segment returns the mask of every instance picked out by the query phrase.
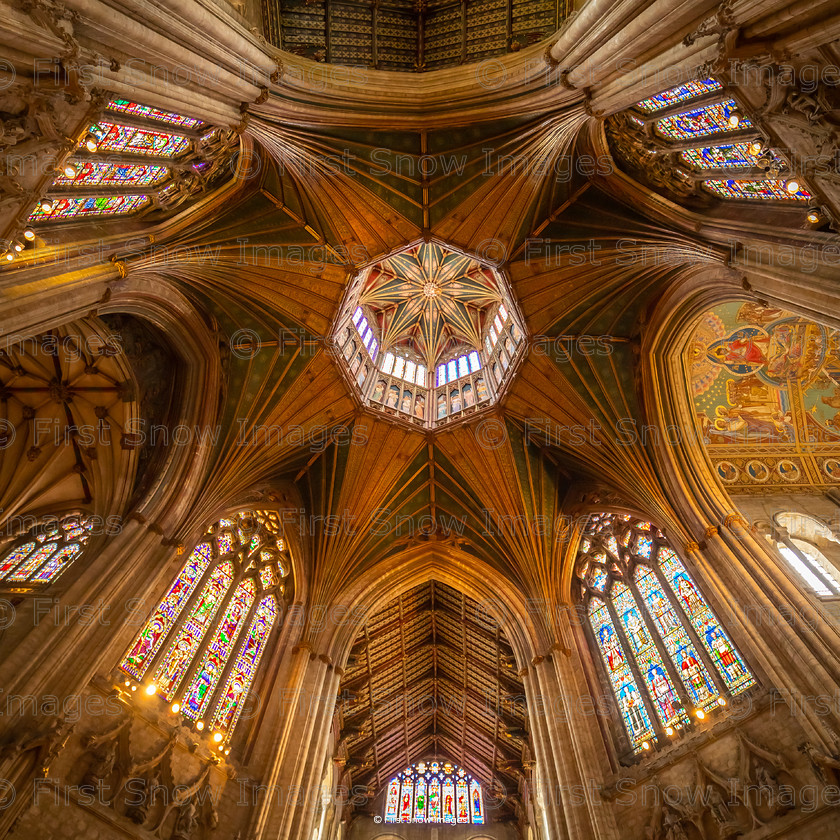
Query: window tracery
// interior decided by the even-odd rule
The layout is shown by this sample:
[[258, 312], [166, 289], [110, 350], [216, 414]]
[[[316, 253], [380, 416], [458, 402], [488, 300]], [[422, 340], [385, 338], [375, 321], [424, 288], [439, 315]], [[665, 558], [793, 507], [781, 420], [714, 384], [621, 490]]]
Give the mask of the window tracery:
[[31, 529], [16, 541], [5, 553], [0, 561], [0, 588], [39, 588], [55, 582], [82, 554], [94, 532], [96, 519], [84, 513], [74, 513], [59, 517], [50, 518]]
[[813, 196], [800, 179], [785, 174], [789, 169], [788, 162], [780, 152], [767, 144], [756, 126], [739, 108], [717, 80], [710, 78], [694, 80], [674, 87], [641, 101], [609, 124], [610, 138], [620, 156], [657, 187], [662, 187], [679, 198], [694, 197], [727, 201], [813, 202]]
[[829, 550], [827, 546], [837, 544], [837, 539], [827, 526], [812, 516], [791, 511], [777, 513], [774, 519], [776, 527], [775, 536], [771, 539], [782, 556], [805, 584], [820, 599], [831, 599], [840, 597], [840, 572], [821, 549]]
[[407, 768], [392, 779], [387, 787], [384, 822], [391, 823], [485, 824], [483, 796], [481, 784], [463, 769], [450, 763], [435, 760], [428, 763], [422, 762]]
[[173, 583], [133, 643], [119, 668], [137, 682], [146, 680], [146, 694], [157, 694], [202, 729], [208, 718], [217, 742], [225, 742], [235, 727], [278, 615], [290, 564], [277, 513], [265, 511], [242, 511], [213, 525], [192, 552]]
[[214, 128], [210, 129], [199, 119], [169, 112], [120, 98], [114, 98], [108, 104], [100, 121], [91, 125], [74, 152], [58, 173], [47, 194], [38, 204], [29, 217], [29, 224], [34, 225], [96, 217], [128, 216], [159, 207], [173, 207], [200, 191], [220, 173], [230, 150], [229, 137]]
[[756, 681], [662, 532], [650, 523], [626, 515], [596, 514], [590, 517], [580, 546], [576, 568], [580, 595], [591, 633], [634, 753], [650, 749], [653, 742], [664, 741], [686, 729], [694, 717], [701, 720], [712, 710], [754, 685]]

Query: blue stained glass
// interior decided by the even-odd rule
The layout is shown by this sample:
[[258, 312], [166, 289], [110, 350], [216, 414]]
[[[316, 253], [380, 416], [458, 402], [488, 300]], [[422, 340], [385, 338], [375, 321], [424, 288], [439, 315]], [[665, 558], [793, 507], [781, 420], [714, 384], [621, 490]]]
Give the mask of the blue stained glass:
[[808, 190], [801, 186], [793, 193], [789, 192], [786, 187], [787, 181], [780, 179], [752, 180], [734, 179], [711, 179], [703, 181], [703, 186], [719, 197], [731, 200], [797, 201], [806, 201], [811, 199], [812, 195]]
[[673, 116], [663, 118], [656, 123], [656, 132], [662, 137], [672, 140], [682, 140], [752, 127], [750, 120], [745, 116], [741, 118], [737, 126], [729, 125], [730, 112], [736, 108], [734, 100], [727, 101], [684, 112]]
[[702, 708], [708, 708], [716, 703], [719, 695], [713, 681], [675, 612], [670, 602], [661, 590], [654, 572], [649, 568], [639, 566], [636, 571], [636, 581], [648, 612], [653, 620], [662, 641], [683, 683], [696, 705]]
[[621, 583], [616, 583], [613, 592], [614, 605], [636, 661], [661, 721], [665, 727], [688, 719], [654, 642], [640, 613], [638, 605], [633, 594], [627, 586]]
[[684, 101], [712, 92], [722, 90], [722, 85], [714, 79], [707, 79], [703, 80], [693, 80], [671, 88], [637, 103], [636, 107], [648, 113], [654, 112]]
[[603, 661], [629, 736], [635, 750], [639, 750], [644, 742], [653, 737], [653, 730], [638, 687], [625, 658], [622, 646], [605, 603], [597, 599], [592, 599], [589, 610], [589, 621], [598, 644]]
[[[681, 153], [681, 159], [696, 170], [750, 168], [761, 165], [763, 161], [758, 154], [750, 151], [750, 142], [735, 143], [708, 147], [687, 149]], [[781, 156], [771, 150], [772, 160], [782, 162]]]
[[681, 562], [672, 550], [662, 548], [660, 552], [661, 569], [670, 587], [677, 597], [683, 611], [689, 620], [730, 691], [734, 694], [741, 692], [756, 682], [705, 601], [690, 578]]
[[448, 763], [434, 761], [427, 765], [424, 761], [412, 766], [392, 779], [387, 788], [384, 818], [385, 823], [436, 823], [453, 824], [462, 823], [481, 824], [485, 822], [482, 785], [462, 769]]

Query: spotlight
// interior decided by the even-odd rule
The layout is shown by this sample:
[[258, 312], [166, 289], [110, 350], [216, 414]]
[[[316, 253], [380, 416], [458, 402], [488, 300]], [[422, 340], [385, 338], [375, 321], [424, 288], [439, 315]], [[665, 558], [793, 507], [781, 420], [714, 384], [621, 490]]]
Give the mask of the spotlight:
[[727, 122], [729, 127], [734, 129], [738, 127], [743, 119], [743, 114], [736, 108], [734, 108], [728, 112], [727, 117]]
[[219, 743], [222, 741], [223, 737], [222, 733], [218, 732], [214, 733], [213, 738], [214, 742]]
[[642, 746], [643, 750], [650, 750], [650, 744], [647, 740], [643, 742], [641, 746]]
[[203, 731], [203, 730], [205, 726], [204, 722], [201, 720], [197, 720], [195, 724], [196, 729], [199, 731]]
[[674, 731], [673, 727], [669, 726], [666, 729], [666, 734], [670, 736], [674, 734]]
[[705, 712], [701, 709], [699, 709], [695, 712], [696, 716], [699, 720], [704, 720], [706, 715], [705, 716]]
[[786, 191], [791, 194], [797, 193], [800, 189], [800, 185], [798, 181], [794, 179], [791, 179], [786, 182], [785, 187]]
[[230, 748], [228, 748], [224, 750], [224, 754], [227, 755], [230, 753]]
[[50, 199], [44, 197], [39, 203], [39, 207], [43, 213], [48, 213], [53, 210], [54, 204]]
[[126, 687], [130, 686], [130, 680], [126, 679], [124, 682], [124, 684]]
[[764, 148], [763, 140], [757, 139], [750, 141], [748, 148], [749, 153], [755, 156], [759, 156], [762, 152]]
[[157, 687], [154, 683], [150, 683], [145, 689], [146, 694], [150, 696], [154, 695], [157, 691]]
[[13, 245], [14, 251], [18, 252], [19, 253], [24, 250], [24, 246], [22, 243], [18, 242], [14, 242]]
[[24, 238], [28, 241], [33, 241], [35, 238], [35, 231], [30, 228], [26, 228], [23, 232]]
[[91, 132], [86, 136], [85, 141], [85, 147], [89, 152], [94, 153], [98, 150], [98, 139], [95, 134]]
[[10, 251], [5, 254], [5, 259], [8, 261], [13, 261], [15, 257], [14, 251]]
[[134, 692], [136, 692], [137, 688], [137, 685], [132, 685], [131, 687], [131, 691]]
[[177, 703], [173, 703], [171, 707], [171, 711], [173, 714], [177, 714], [180, 710], [180, 704], [176, 702]]
[[717, 701], [719, 706], [725, 706], [727, 702], [725, 698], [721, 697]]
[[77, 168], [73, 164], [69, 163], [64, 166], [63, 171], [64, 174], [67, 178], [72, 179], [76, 177], [78, 173]]

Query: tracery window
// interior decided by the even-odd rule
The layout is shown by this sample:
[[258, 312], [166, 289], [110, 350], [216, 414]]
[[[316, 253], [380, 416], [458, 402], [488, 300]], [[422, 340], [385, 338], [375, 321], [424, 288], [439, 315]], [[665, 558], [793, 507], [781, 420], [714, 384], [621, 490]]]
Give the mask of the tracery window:
[[290, 563], [277, 514], [264, 511], [242, 511], [213, 525], [190, 555], [174, 582], [131, 646], [120, 667], [130, 678], [144, 683], [145, 694], [157, 694], [200, 729], [209, 726], [220, 749], [235, 728], [279, 612]]
[[96, 520], [91, 516], [80, 513], [74, 513], [57, 518], [51, 518], [30, 530], [16, 541], [0, 560], [0, 588], [26, 589], [39, 588], [55, 582], [75, 560], [81, 556], [93, 533]]
[[[27, 221], [34, 228], [48, 223], [83, 220], [87, 218], [134, 215], [156, 208], [172, 208], [200, 191], [214, 178], [224, 172], [223, 168], [231, 149], [225, 135], [196, 118], [163, 111], [154, 107], [114, 97], [108, 104], [99, 122], [90, 125], [71, 156], [65, 161], [45, 196], [40, 199]], [[22, 236], [31, 243], [35, 238], [35, 231], [30, 227]], [[178, 160], [178, 172], [173, 172], [172, 162]]]
[[820, 546], [828, 550], [828, 546], [837, 546], [837, 539], [827, 526], [812, 516], [791, 511], [777, 513], [774, 519], [777, 529], [775, 535], [775, 544], [780, 553], [808, 588], [821, 599], [831, 599], [840, 597], [840, 572], [824, 553]]
[[393, 777], [387, 788], [384, 819], [386, 823], [484, 824], [485, 818], [482, 790], [480, 783], [463, 769], [449, 763], [435, 760], [428, 763], [419, 762]]
[[579, 549], [576, 570], [581, 598], [593, 642], [616, 701], [634, 753], [649, 750], [654, 742], [664, 742], [686, 730], [693, 717], [702, 720], [715, 708], [726, 705], [727, 698], [739, 694], [755, 684], [755, 680], [686, 569], [661, 532], [650, 523], [626, 515], [597, 514], [590, 517]]
[[792, 173], [785, 157], [768, 143], [757, 126], [746, 116], [717, 80], [710, 78], [683, 83], [641, 101], [610, 125], [611, 137], [619, 153], [627, 162], [643, 171], [656, 186], [664, 186], [681, 198], [692, 194], [729, 201], [807, 202], [814, 206], [815, 200], [807, 187]]

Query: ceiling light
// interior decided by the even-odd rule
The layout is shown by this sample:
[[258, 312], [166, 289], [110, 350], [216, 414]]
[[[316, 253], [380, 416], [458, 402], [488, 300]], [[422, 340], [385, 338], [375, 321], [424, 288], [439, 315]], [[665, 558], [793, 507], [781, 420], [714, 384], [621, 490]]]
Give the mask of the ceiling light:
[[218, 732], [214, 733], [213, 738], [214, 742], [219, 743], [222, 741], [223, 737], [222, 733]]
[[800, 189], [800, 185], [798, 181], [794, 179], [791, 179], [786, 182], [785, 187], [788, 193], [793, 194], [797, 193]]
[[[33, 241], [35, 238], [35, 231], [30, 228], [26, 228], [23, 232], [24, 238], [29, 241]], [[128, 681], [125, 682], [128, 684]]]
[[171, 709], [172, 713], [177, 714], [180, 710], [180, 704], [176, 702], [172, 704]]
[[14, 242], [13, 245], [14, 250], [19, 253], [19, 252], [23, 251], [24, 247], [23, 243], [18, 242]]
[[96, 152], [98, 149], [98, 139], [95, 134], [89, 132], [85, 139], [85, 146], [88, 151], [92, 153]]
[[807, 221], [812, 224], [820, 224], [823, 220], [823, 216], [821, 211], [819, 207], [815, 208], [810, 208], [807, 213], [806, 216]]
[[64, 166], [63, 171], [64, 175], [69, 179], [73, 179], [77, 176], [78, 172], [77, 168], [71, 163], [69, 163]]
[[706, 715], [705, 716], [705, 712], [701, 709], [699, 709], [695, 712], [696, 716], [699, 720], [704, 720]]
[[145, 690], [146, 694], [150, 696], [155, 694], [157, 690], [157, 686], [153, 683], [152, 683], [147, 686]]
[[642, 746], [643, 750], [649, 750], [650, 748], [650, 744], [647, 740], [643, 742], [641, 746]]
[[10, 261], [14, 260], [15, 256], [14, 252], [10, 251], [5, 254], [5, 260]]
[[762, 139], [756, 139], [749, 142], [748, 149], [749, 153], [755, 156], [757, 156], [761, 154], [763, 150], [764, 146]]
[[736, 108], [734, 108], [728, 112], [727, 117], [728, 126], [731, 128], [737, 128], [740, 124], [743, 118], [743, 114]]
[[54, 206], [53, 200], [46, 198], [40, 200], [39, 205], [40, 209], [45, 213], [51, 212]]
[[195, 726], [198, 731], [203, 731], [203, 730], [205, 726], [204, 722], [202, 720], [198, 720], [197, 722], [196, 720]]

